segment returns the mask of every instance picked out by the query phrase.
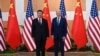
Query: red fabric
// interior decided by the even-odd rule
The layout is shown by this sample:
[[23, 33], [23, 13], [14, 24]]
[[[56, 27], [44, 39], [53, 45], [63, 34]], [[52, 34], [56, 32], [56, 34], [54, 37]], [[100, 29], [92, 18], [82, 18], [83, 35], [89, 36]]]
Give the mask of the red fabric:
[[21, 38], [19, 27], [17, 20], [15, 9], [14, 4], [14, 0], [10, 0], [10, 7], [8, 20], [7, 31], [6, 36], [6, 40], [9, 46], [13, 49], [15, 49], [22, 43]]
[[[51, 21], [49, 9], [48, 2], [49, 1], [45, 0], [44, 3], [43, 14], [43, 18], [45, 18], [46, 19], [48, 23], [49, 33], [51, 33]], [[51, 34], [48, 35], [51, 37], [48, 37], [46, 43], [46, 47], [45, 45], [46, 50], [54, 45], [53, 38], [52, 39]]]
[[82, 12], [81, 4], [80, 0], [77, 0], [77, 5], [76, 6], [74, 19], [72, 27], [72, 37], [75, 42], [77, 45], [78, 49], [79, 49], [85, 46], [87, 42], [87, 39], [85, 26]]

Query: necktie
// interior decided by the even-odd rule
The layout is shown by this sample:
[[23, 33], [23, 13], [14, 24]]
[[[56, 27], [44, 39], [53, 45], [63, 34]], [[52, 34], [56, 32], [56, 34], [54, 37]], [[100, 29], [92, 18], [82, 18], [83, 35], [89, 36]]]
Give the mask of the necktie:
[[59, 17], [57, 21], [57, 22], [59, 26], [60, 20], [60, 19]]
[[39, 23], [42, 24], [42, 21], [40, 20], [43, 20], [39, 18]]

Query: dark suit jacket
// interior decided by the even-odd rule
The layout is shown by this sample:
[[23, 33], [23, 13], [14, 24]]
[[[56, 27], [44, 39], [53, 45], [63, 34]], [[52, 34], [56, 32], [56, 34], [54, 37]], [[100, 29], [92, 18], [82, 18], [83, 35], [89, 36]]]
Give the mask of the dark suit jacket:
[[32, 38], [33, 36], [36, 40], [40, 40], [42, 35], [42, 39], [47, 39], [45, 38], [49, 36], [48, 24], [47, 21], [48, 20], [42, 19], [42, 24], [39, 23], [37, 18], [33, 20], [32, 23]]
[[57, 37], [62, 38], [64, 36], [66, 36], [67, 30], [67, 23], [65, 18], [61, 17], [59, 25], [58, 25], [57, 21], [57, 17], [53, 19], [52, 24], [51, 30], [51, 34], [54, 35], [55, 38], [59, 38]]

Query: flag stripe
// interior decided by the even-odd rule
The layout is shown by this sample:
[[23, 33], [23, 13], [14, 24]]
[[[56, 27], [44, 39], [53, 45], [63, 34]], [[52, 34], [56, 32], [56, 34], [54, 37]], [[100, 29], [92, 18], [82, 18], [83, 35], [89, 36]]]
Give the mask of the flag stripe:
[[[64, 48], [65, 52], [66, 51], [70, 49], [71, 49], [71, 43], [69, 33], [68, 23], [67, 25], [67, 32], [65, 41]], [[61, 11], [61, 16], [65, 17], [66, 18], [66, 12], [65, 7], [64, 0], [61, 0], [60, 4], [60, 8], [59, 8]], [[66, 21], [67, 21], [68, 20], [66, 20]]]
[[31, 37], [28, 31], [28, 28], [27, 30], [25, 26], [25, 31], [24, 31], [26, 35], [26, 37], [28, 37], [27, 39], [29, 42], [32, 48], [33, 48], [31, 41], [30, 43], [31, 39], [30, 41], [29, 37]]
[[4, 45], [3, 40], [0, 35], [0, 42], [2, 43], [0, 43], [2, 47], [2, 49], [5, 49]]
[[64, 45], [64, 51], [67, 51], [68, 49], [67, 45], [65, 43]]
[[67, 49], [70, 49], [70, 45], [68, 39], [65, 40], [65, 45]]
[[95, 19], [91, 19], [90, 22], [92, 27], [94, 27], [98, 35], [100, 34], [98, 34], [100, 29], [98, 26], [99, 26], [96, 20]]
[[3, 30], [0, 26], [0, 32], [1, 30], [0, 35], [1, 34], [0, 36], [4, 37], [4, 35], [2, 30]]
[[1, 21], [0, 25], [3, 31], [3, 23], [1, 17], [0, 19], [0, 23]]
[[100, 22], [98, 17], [95, 17], [95, 20], [98, 27], [100, 30], [100, 23], [99, 25]]
[[91, 31], [89, 27], [88, 32], [89, 37], [92, 37], [90, 38], [94, 45], [98, 50], [100, 50], [99, 46], [100, 48], [100, 46], [96, 40], [92, 32], [91, 33], [92, 29]]
[[23, 36], [24, 43], [28, 50], [29, 51], [34, 51], [32, 50], [36, 49], [35, 41], [33, 40], [32, 35], [32, 28], [31, 30], [32, 26], [32, 21], [34, 18], [34, 16], [32, 6], [32, 0], [28, 0], [28, 4], [26, 14], [26, 18], [24, 22], [24, 29], [22, 34]]
[[0, 24], [1, 28], [0, 26], [1, 36], [4, 37], [4, 36], [3, 32], [4, 34], [3, 28]]
[[5, 50], [6, 48], [6, 46], [4, 40], [4, 36], [3, 25], [2, 14], [0, 9], [0, 52]]
[[98, 11], [96, 3], [96, 0], [92, 0], [92, 4], [90, 14], [90, 16], [88, 24], [88, 29], [87, 27], [88, 31], [88, 34], [90, 38], [90, 39], [93, 43], [95, 49], [100, 52], [100, 18], [98, 16]]
[[[27, 46], [29, 46], [31, 51], [34, 50], [35, 46], [34, 48], [35, 44], [31, 38], [29, 37], [31, 37], [31, 33], [29, 33], [27, 25], [26, 25], [24, 29], [25, 29], [24, 33], [27, 38], [28, 39], [24, 39], [29, 41], [26, 41], [30, 43], [28, 43], [29, 45]], [[26, 23], [25, 22], [25, 24], [26, 24]], [[32, 50], [32, 48], [33, 48], [33, 49]]]
[[[88, 31], [89, 29], [91, 33], [88, 33], [93, 36], [93, 38], [97, 44], [99, 41], [96, 40], [98, 40], [95, 35], [95, 34], [92, 30], [90, 26], [89, 27]], [[94, 37], [95, 37], [95, 38], [94, 39]]]
[[71, 47], [70, 40], [68, 36], [67, 36], [65, 40], [65, 45], [67, 49], [70, 49]]
[[27, 43], [30, 51], [31, 50], [32, 50], [31, 42], [30, 42], [28, 37], [27, 36], [26, 31], [24, 31], [25, 42], [26, 40]]
[[[93, 26], [93, 23], [91, 22], [92, 19], [90, 21], [89, 27], [91, 29], [91, 32], [92, 32], [95, 38], [96, 38], [97, 42], [100, 42], [99, 33], [97, 33], [96, 29], [95, 29], [95, 26]], [[100, 43], [99, 43], [100, 44]]]
[[65, 46], [64, 44], [64, 50], [67, 51], [68, 50]]
[[28, 24], [28, 20], [25, 21], [25, 27], [27, 31], [28, 29], [29, 34], [31, 34], [31, 27], [29, 23]]
[[[71, 41], [70, 41], [70, 34], [69, 34], [69, 29], [67, 25], [67, 31], [68, 31], [67, 36], [69, 41], [69, 45], [70, 45], [70, 47], [72, 47], [72, 45], [71, 45]], [[68, 24], [67, 24], [68, 25]]]
[[26, 36], [26, 33], [24, 31], [23, 36], [25, 38], [23, 38], [25, 46], [27, 47], [28, 51], [31, 51], [32, 48]]
[[4, 39], [1, 37], [3, 37], [1, 31], [0, 33], [0, 41], [1, 41], [3, 45], [1, 45], [5, 48], [3, 49], [6, 49], [5, 42], [4, 44]]
[[3, 51], [4, 51], [4, 49], [2, 45], [2, 42], [0, 40], [0, 52]]
[[[33, 40], [30, 38], [31, 36], [29, 37], [30, 40], [29, 41], [31, 41], [30, 43], [31, 43], [31, 44], [34, 49], [34, 46], [36, 46], [34, 45], [34, 42], [32, 42]], [[31, 32], [30, 33], [28, 29], [27, 24], [26, 27], [30, 35], [31, 35]], [[26, 24], [26, 23], [25, 23]], [[28, 33], [27, 33], [28, 34]], [[32, 42], [32, 43], [31, 42]], [[33, 45], [32, 44], [33, 44]]]

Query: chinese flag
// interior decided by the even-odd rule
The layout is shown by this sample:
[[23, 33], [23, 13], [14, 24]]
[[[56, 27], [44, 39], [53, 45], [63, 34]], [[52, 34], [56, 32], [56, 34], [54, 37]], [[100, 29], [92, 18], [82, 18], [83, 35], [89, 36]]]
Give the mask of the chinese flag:
[[[46, 19], [48, 23], [49, 33], [51, 33], [51, 21], [49, 9], [48, 2], [49, 1], [45, 0], [44, 3], [43, 14], [43, 18], [45, 18]], [[48, 37], [46, 43], [46, 47], [45, 45], [46, 50], [54, 45], [53, 38], [52, 39], [51, 34], [48, 35], [51, 37]]]
[[12, 49], [15, 49], [21, 44], [22, 40], [21, 42], [21, 37], [19, 27], [17, 20], [15, 9], [14, 5], [15, 7], [14, 2], [14, 0], [10, 0], [10, 7], [8, 20], [7, 31], [6, 36], [6, 40], [8, 44]]
[[74, 19], [72, 27], [72, 35], [73, 39], [77, 45], [78, 49], [79, 49], [85, 46], [87, 42], [86, 31], [83, 17], [82, 11], [81, 4], [80, 0], [77, 0], [77, 5], [76, 6]]

